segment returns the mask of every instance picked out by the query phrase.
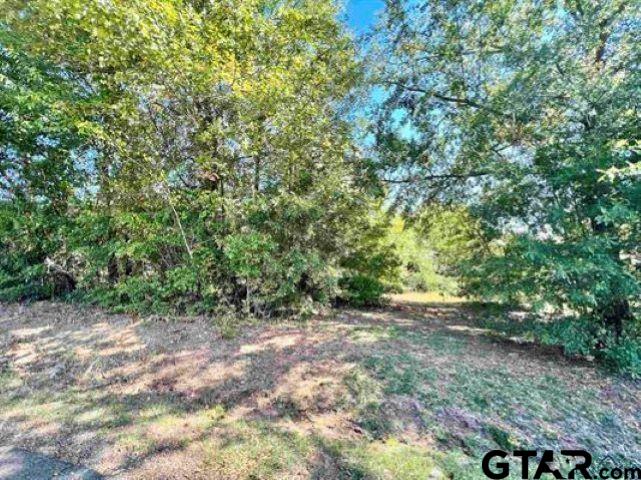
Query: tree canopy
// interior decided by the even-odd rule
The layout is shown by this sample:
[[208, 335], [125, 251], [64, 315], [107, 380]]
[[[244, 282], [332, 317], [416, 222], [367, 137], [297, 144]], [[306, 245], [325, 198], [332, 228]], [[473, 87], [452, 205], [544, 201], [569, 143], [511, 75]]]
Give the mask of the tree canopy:
[[470, 290], [480, 294], [560, 306], [605, 319], [620, 333], [623, 319], [631, 319], [630, 304], [640, 294], [639, 249], [641, 229], [641, 187], [636, 166], [641, 158], [641, 48], [641, 5], [637, 2], [612, 0], [596, 2], [571, 1], [555, 2], [502, 1], [494, 2], [443, 1], [390, 2], [377, 32], [378, 44], [371, 55], [377, 62], [373, 78], [388, 94], [380, 110], [374, 131], [377, 139], [379, 172], [387, 182], [402, 186], [399, 195], [414, 205], [433, 201], [465, 207], [479, 222], [478, 238], [488, 246], [459, 268]]
[[344, 104], [359, 76], [353, 42], [337, 18], [336, 6], [330, 1], [231, 0], [212, 2], [175, 0], [119, 2], [65, 0], [43, 1], [3, 0], [0, 6], [7, 14], [0, 26], [0, 50], [6, 62], [2, 68], [0, 170], [4, 203], [2, 246], [6, 252], [0, 284], [6, 295], [18, 298], [77, 288], [116, 305], [163, 305], [204, 308], [222, 304], [242, 305], [255, 313], [266, 314], [334, 296], [343, 258], [349, 258], [356, 229], [347, 235], [346, 223], [357, 225], [371, 207], [355, 181], [350, 128], [343, 115]]

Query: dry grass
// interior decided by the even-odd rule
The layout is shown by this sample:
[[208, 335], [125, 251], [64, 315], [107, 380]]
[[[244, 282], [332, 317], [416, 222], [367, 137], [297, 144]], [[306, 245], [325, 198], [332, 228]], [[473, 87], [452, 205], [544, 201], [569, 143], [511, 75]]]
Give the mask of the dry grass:
[[389, 300], [394, 304], [411, 304], [422, 305], [439, 303], [450, 304], [460, 304], [468, 302], [465, 298], [434, 292], [404, 292], [397, 294], [392, 294], [388, 295]]
[[241, 326], [235, 339], [225, 339], [211, 319], [143, 319], [122, 315], [108, 315], [98, 310], [51, 303], [0, 306], [0, 444], [18, 446], [89, 466], [103, 474], [120, 478], [218, 478], [222, 479], [279, 478], [373, 478], [406, 479], [448, 476], [456, 478], [480, 478], [478, 457], [487, 449], [522, 445], [530, 447], [584, 446], [596, 453], [619, 455], [632, 462], [641, 450], [638, 387], [595, 370], [592, 365], [569, 362], [553, 350], [514, 344], [496, 339], [472, 324], [474, 313], [455, 299], [440, 299], [435, 303], [404, 297], [385, 310], [335, 312], [331, 318], [318, 318], [304, 324], [288, 323]]

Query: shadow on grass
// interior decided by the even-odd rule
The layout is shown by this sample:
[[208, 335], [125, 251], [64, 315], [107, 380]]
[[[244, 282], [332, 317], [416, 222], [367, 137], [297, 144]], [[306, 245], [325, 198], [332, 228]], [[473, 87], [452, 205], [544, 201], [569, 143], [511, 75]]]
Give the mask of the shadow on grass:
[[[121, 316], [108, 317], [99, 312], [72, 319], [66, 307], [47, 308], [43, 316], [33, 312], [26, 321], [18, 314], [0, 318], [6, 335], [2, 338], [7, 366], [0, 375], [0, 408], [8, 414], [0, 428], [0, 442], [43, 452], [111, 474], [133, 474], [141, 478], [175, 477], [210, 478], [214, 471], [222, 478], [273, 478], [293, 474], [306, 478], [380, 478], [380, 472], [402, 472], [395, 478], [413, 478], [434, 468], [431, 448], [464, 449], [471, 457], [486, 448], [517, 439], [532, 447], [625, 439], [631, 450], [640, 446], [633, 427], [639, 389], [602, 377], [586, 366], [565, 362], [541, 348], [508, 343], [492, 336], [492, 331], [478, 327], [469, 304], [432, 304], [413, 307], [337, 312], [336, 317], [302, 324], [269, 324], [244, 328], [236, 339], [224, 340], [211, 322], [202, 319], [188, 322], [144, 322]], [[615, 388], [616, 399], [598, 397], [605, 388]], [[563, 378], [560, 383], [546, 378]]]

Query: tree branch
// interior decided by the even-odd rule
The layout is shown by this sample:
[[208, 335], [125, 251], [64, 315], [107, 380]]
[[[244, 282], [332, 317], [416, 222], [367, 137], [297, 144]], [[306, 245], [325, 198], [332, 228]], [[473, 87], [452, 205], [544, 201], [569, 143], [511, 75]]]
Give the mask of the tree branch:
[[409, 86], [398, 82], [387, 82], [390, 84], [401, 88], [408, 91], [416, 92], [425, 94], [445, 102], [453, 103], [491, 112], [502, 117], [510, 117], [510, 115], [506, 113], [481, 104], [473, 100], [466, 98], [454, 97], [413, 86]]
[[427, 175], [419, 177], [408, 178], [402, 179], [381, 179], [385, 182], [390, 183], [410, 183], [418, 181], [440, 180], [447, 179], [465, 179], [484, 176], [490, 175], [493, 172], [485, 171], [477, 171], [464, 174], [457, 174], [453, 173], [449, 174], [437, 174]]

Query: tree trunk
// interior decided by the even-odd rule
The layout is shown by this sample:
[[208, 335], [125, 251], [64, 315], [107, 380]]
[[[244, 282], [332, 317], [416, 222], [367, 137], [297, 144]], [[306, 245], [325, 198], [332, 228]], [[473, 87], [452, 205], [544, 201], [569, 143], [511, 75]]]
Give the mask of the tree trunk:
[[257, 195], [258, 194], [260, 186], [260, 158], [256, 156], [255, 160], [254, 169], [253, 195]]

